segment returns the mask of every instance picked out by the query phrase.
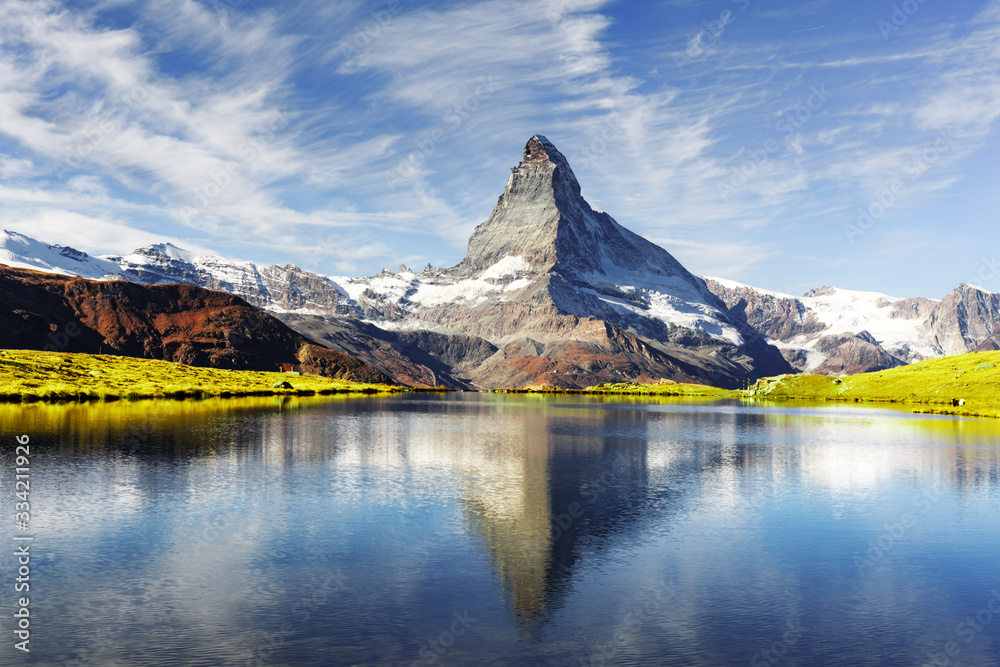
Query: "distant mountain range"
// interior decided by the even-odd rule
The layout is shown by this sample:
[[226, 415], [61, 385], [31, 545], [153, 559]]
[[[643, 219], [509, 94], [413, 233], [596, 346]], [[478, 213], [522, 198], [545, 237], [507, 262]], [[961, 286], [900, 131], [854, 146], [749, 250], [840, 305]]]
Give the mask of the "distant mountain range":
[[924, 298], [899, 298], [873, 292], [850, 291], [829, 287], [813, 290], [801, 297], [772, 292], [717, 278], [705, 278], [708, 287], [722, 299], [734, 314], [738, 314], [779, 348], [785, 357], [797, 370], [832, 375], [878, 370], [944, 355], [971, 352], [995, 340], [1000, 322], [1000, 295], [964, 283], [940, 300]]
[[0, 264], [99, 280], [118, 278], [145, 285], [180, 283], [230, 293], [271, 314], [307, 338], [357, 358], [404, 384], [441, 384], [455, 388], [547, 386], [574, 388], [610, 381], [671, 379], [734, 387], [747, 380], [796, 370], [832, 374], [877, 370], [945, 354], [965, 352], [996, 343], [1000, 319], [1000, 295], [963, 284], [941, 300], [897, 297], [825, 287], [799, 297], [767, 291], [724, 279], [695, 277], [665, 250], [622, 227], [606, 213], [594, 211], [581, 196], [579, 184], [564, 156], [542, 135], [531, 137], [489, 219], [474, 230], [463, 262], [447, 270], [428, 266], [416, 273], [405, 267], [363, 278], [321, 276], [292, 265], [267, 267], [194, 254], [168, 244], [156, 244], [125, 255], [94, 257], [65, 246], [51, 245], [9, 231], [0, 236]]

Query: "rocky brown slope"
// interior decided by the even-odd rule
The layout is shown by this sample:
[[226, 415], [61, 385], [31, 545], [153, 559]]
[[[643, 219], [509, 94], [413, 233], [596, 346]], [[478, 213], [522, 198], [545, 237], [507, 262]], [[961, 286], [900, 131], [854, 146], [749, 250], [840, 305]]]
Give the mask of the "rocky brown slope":
[[976, 287], [963, 284], [948, 294], [933, 311], [925, 324], [936, 343], [945, 354], [960, 354], [974, 350], [990, 338], [1000, 323], [1000, 294], [991, 293]]
[[164, 285], [144, 286], [122, 281], [104, 282], [0, 266], [0, 347], [8, 348], [108, 354], [167, 360], [195, 366], [249, 370], [276, 370], [279, 363], [298, 363], [304, 372], [363, 382], [391, 382], [390, 378], [376, 369], [353, 358], [313, 343], [267, 314], [232, 295], [186, 285]]
[[904, 364], [890, 354], [865, 330], [859, 334], [852, 336], [824, 336], [818, 340], [815, 349], [825, 354], [826, 358], [823, 363], [812, 371], [819, 374], [834, 375], [847, 375], [884, 370]]
[[294, 330], [335, 350], [342, 352], [380, 369], [401, 384], [411, 386], [442, 386], [452, 389], [470, 389], [474, 386], [464, 377], [497, 351], [496, 347], [484, 339], [462, 335], [447, 335], [423, 330], [407, 331], [387, 331], [370, 323], [351, 318], [339, 318], [315, 315], [279, 314], [278, 318]]
[[1000, 325], [996, 330], [994, 330], [990, 337], [978, 345], [974, 351], [978, 352], [989, 351], [996, 351], [1000, 350]]

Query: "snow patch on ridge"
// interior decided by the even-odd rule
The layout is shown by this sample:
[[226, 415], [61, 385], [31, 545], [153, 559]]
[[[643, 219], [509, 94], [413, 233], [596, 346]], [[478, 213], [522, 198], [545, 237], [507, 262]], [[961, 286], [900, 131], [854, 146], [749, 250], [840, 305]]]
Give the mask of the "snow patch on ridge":
[[[820, 366], [827, 357], [813, 348], [820, 338], [826, 336], [853, 336], [867, 330], [888, 353], [905, 352], [927, 358], [942, 356], [943, 352], [932, 340], [932, 336], [926, 327], [926, 318], [910, 319], [892, 316], [894, 304], [908, 299], [876, 292], [828, 288], [813, 296], [794, 296], [746, 285], [736, 281], [712, 277], [704, 277], [732, 290], [747, 289], [760, 294], [799, 302], [806, 309], [803, 318], [814, 317], [827, 327], [819, 332], [801, 335], [786, 341], [769, 341], [781, 350], [801, 350], [808, 356], [805, 370], [810, 371]], [[932, 303], [940, 303], [940, 300], [928, 299]]]
[[515, 275], [519, 272], [530, 271], [531, 265], [524, 260], [523, 256], [512, 256], [508, 255], [503, 258], [493, 265], [489, 267], [481, 274], [480, 278], [485, 279], [499, 279], [511, 275]]
[[455, 304], [474, 306], [487, 301], [491, 295], [511, 292], [528, 286], [531, 282], [529, 278], [517, 276], [530, 270], [532, 266], [521, 256], [506, 256], [488, 268], [477, 278], [458, 280], [442, 275], [431, 277], [410, 272], [386, 273], [366, 278], [330, 277], [329, 279], [343, 289], [352, 301], [358, 302], [369, 289], [385, 301], [396, 304], [409, 311]]
[[890, 352], [904, 347], [927, 358], [941, 356], [942, 352], [930, 339], [922, 319], [891, 318], [892, 304], [906, 299], [873, 292], [857, 291], [834, 288], [831, 293], [820, 296], [798, 298], [804, 305], [815, 313], [820, 320], [829, 326], [821, 335], [846, 335], [868, 331], [884, 349]]
[[180, 248], [170, 243], [163, 243], [149, 246], [148, 248], [154, 250], [167, 257], [174, 260], [184, 261], [190, 263], [195, 263], [199, 257], [194, 253]]
[[703, 280], [710, 281], [714, 281], [729, 289], [737, 290], [743, 288], [748, 288], [758, 293], [767, 295], [782, 299], [791, 299], [793, 300], [801, 298], [793, 295], [764, 289], [747, 285], [733, 280], [710, 276], [702, 276]]

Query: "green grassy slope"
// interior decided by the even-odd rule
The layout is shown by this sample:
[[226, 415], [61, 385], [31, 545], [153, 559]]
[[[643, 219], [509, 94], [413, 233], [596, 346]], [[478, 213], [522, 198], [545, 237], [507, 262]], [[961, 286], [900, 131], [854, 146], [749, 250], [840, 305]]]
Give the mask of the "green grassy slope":
[[[400, 391], [404, 388], [385, 385], [365, 384], [310, 375], [297, 376], [273, 372], [235, 371], [189, 366], [172, 362], [116, 356], [44, 352], [21, 350], [1, 350], [0, 355], [0, 400], [13, 401], [52, 400], [107, 400], [145, 398], [178, 398], [216, 396], [291, 395], [346, 393], [375, 393]], [[275, 387], [276, 383], [288, 382], [292, 389]]]
[[837, 378], [815, 375], [790, 375], [760, 380], [746, 392], [739, 392], [749, 397], [786, 398], [797, 398], [862, 402], [889, 402], [919, 404], [923, 406], [918, 412], [1000, 417], [1000, 351], [947, 356], [888, 370]]
[[1000, 351], [947, 356], [889, 370], [836, 378], [819, 375], [789, 375], [762, 379], [748, 389], [732, 391], [691, 384], [639, 384], [631, 383], [599, 385], [588, 389], [586, 393], [628, 395], [671, 396], [708, 396], [754, 400], [799, 399], [814, 401], [884, 402], [915, 405], [913, 411], [974, 416], [1000, 417]]

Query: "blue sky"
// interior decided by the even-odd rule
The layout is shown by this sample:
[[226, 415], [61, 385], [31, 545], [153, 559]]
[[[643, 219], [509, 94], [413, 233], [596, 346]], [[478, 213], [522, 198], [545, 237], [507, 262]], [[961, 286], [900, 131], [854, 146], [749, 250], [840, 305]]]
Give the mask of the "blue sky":
[[292, 263], [330, 275], [367, 275], [400, 264], [450, 266], [461, 260], [471, 229], [487, 218], [529, 136], [542, 132], [568, 156], [591, 204], [669, 250], [691, 270], [795, 294], [825, 284], [939, 298], [962, 281], [1000, 291], [998, 214], [1000, 82], [1000, 0], [806, 1], [753, 0], [637, 2], [585, 0], [450, 2], [299, 0], [0, 1], [0, 223], [2, 227], [97, 254], [126, 251], [164, 239], [189, 249], [265, 263]]

